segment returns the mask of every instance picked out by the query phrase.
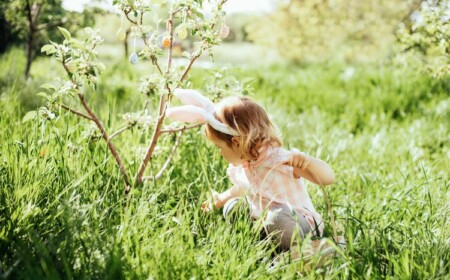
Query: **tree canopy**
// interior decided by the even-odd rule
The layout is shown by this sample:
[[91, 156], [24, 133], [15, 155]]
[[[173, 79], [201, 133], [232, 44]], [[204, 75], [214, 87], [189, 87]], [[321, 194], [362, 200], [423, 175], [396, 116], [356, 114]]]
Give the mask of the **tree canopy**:
[[280, 7], [268, 17], [262, 17], [248, 26], [250, 40], [276, 48], [287, 58], [296, 62], [320, 59], [325, 60], [338, 54], [345, 60], [360, 60], [366, 58], [380, 57], [381, 52], [395, 40], [395, 31], [399, 23], [407, 17], [420, 1], [408, 0], [353, 1], [343, 0], [331, 0], [327, 1], [319, 0], [293, 0], [279, 6]]
[[[2, 27], [5, 31], [5, 38], [3, 50], [5, 50], [10, 43], [19, 42], [24, 43], [27, 56], [27, 63], [25, 71], [25, 76], [29, 75], [31, 64], [41, 46], [47, 43], [50, 39], [55, 40], [62, 39], [57, 27], [60, 26], [64, 27], [71, 32], [75, 32], [78, 29], [85, 26], [93, 25], [94, 21], [92, 10], [86, 10], [82, 13], [67, 11], [62, 6], [62, 0], [0, 0], [0, 4]], [[15, 38], [19, 40], [11, 40]]]

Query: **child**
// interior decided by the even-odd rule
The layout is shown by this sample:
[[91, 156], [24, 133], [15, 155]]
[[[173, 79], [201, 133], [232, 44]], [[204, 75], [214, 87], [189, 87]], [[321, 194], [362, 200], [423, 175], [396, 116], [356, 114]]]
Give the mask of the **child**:
[[265, 231], [276, 237], [277, 242], [284, 249], [288, 249], [297, 242], [296, 231], [301, 239], [307, 234], [314, 236], [322, 236], [323, 222], [321, 216], [316, 212], [301, 178], [304, 178], [316, 184], [325, 185], [334, 183], [334, 173], [327, 163], [294, 149], [288, 151], [281, 147], [281, 143], [268, 116], [262, 107], [247, 97], [232, 97], [226, 98], [216, 106], [210, 100], [193, 90], [185, 90], [177, 89], [174, 94], [186, 105], [167, 109], [167, 116], [172, 119], [187, 122], [206, 122], [206, 136], [218, 147], [223, 157], [230, 163], [227, 173], [234, 186], [222, 193], [214, 192], [212, 201], [205, 201], [202, 205], [203, 211], [211, 211], [213, 207], [218, 208], [224, 207], [224, 215], [227, 216], [231, 211], [240, 197], [245, 197], [250, 208], [251, 218], [258, 219], [263, 215]]

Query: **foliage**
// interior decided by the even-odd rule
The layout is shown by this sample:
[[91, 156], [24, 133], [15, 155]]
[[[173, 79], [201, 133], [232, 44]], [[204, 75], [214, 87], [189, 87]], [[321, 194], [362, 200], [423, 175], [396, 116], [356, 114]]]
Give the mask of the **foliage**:
[[[70, 32], [74, 32], [82, 27], [93, 24], [93, 16], [94, 12], [99, 12], [99, 10], [92, 10], [86, 9], [83, 13], [69, 12], [62, 8], [62, 0], [15, 0], [11, 1], [7, 0], [0, 0], [0, 7], [9, 32], [16, 36], [23, 42], [26, 47], [28, 64], [25, 70], [25, 77], [29, 75], [31, 64], [42, 45], [48, 42], [49, 38], [56, 40], [62, 38], [56, 27], [59, 26], [65, 26]], [[7, 47], [9, 41], [3, 42]]]
[[[45, 127], [35, 122], [22, 123], [23, 109], [16, 101], [22, 87], [13, 85], [0, 98], [0, 270], [1, 277], [9, 279], [44, 278], [185, 279], [290, 279], [303, 277], [309, 279], [446, 279], [450, 272], [450, 255], [448, 218], [450, 214], [449, 148], [450, 106], [448, 81], [436, 80], [413, 69], [396, 69], [391, 66], [358, 66], [350, 76], [345, 65], [308, 65], [302, 68], [281, 66], [226, 72], [222, 75], [234, 74], [238, 80], [253, 78], [254, 98], [265, 106], [282, 133], [285, 147], [293, 146], [328, 161], [337, 173], [337, 183], [328, 189], [341, 231], [349, 243], [344, 255], [334, 258], [326, 267], [314, 269], [309, 273], [300, 272], [303, 262], [295, 261], [274, 265], [275, 250], [268, 241], [260, 241], [254, 229], [244, 219], [233, 227], [216, 212], [206, 216], [198, 210], [211, 189], [224, 190], [230, 186], [225, 173], [226, 164], [213, 146], [207, 145], [201, 130], [191, 130], [186, 133], [171, 166], [160, 180], [132, 190], [127, 200], [123, 195], [121, 177], [104, 144], [94, 139], [85, 141], [88, 128], [69, 115], [63, 114], [53, 120], [54, 125]], [[126, 79], [116, 79], [118, 74], [125, 76], [135, 70], [128, 65], [119, 64], [105, 69], [103, 80], [123, 82], [123, 87], [100, 84], [89, 100], [98, 111], [99, 117], [112, 127], [122, 126], [115, 115], [126, 104], [131, 108], [139, 107], [143, 101], [134, 94], [136, 87], [128, 87]], [[139, 148], [146, 148], [147, 141], [136, 128], [114, 140], [123, 149], [124, 161], [132, 166], [139, 164], [134, 154], [142, 155]], [[195, 70], [191, 75], [192, 83], [200, 88], [213, 83], [215, 71]], [[174, 144], [172, 137], [163, 137], [159, 146], [162, 152], [152, 159], [152, 167], [164, 164], [166, 151]], [[326, 217], [326, 206], [320, 191], [312, 184], [308, 190], [318, 209]], [[326, 224], [326, 237], [331, 234], [330, 224]], [[45, 61], [44, 70], [52, 65], [53, 61]], [[123, 96], [118, 89], [128, 91]]]
[[[151, 54], [170, 54], [155, 38], [169, 37], [167, 31], [156, 27], [159, 22], [150, 22], [156, 32], [153, 43], [138, 52], [141, 61], [136, 65], [102, 60], [108, 67], [104, 68], [97, 58], [99, 38], [95, 30], [89, 29], [75, 38], [62, 28], [63, 41], [47, 45], [43, 50], [55, 56], [60, 61], [44, 59], [36, 61], [37, 78], [47, 81], [66, 73], [68, 77], [43, 86], [38, 94], [45, 106], [30, 114], [19, 99], [31, 100], [27, 93], [36, 92], [37, 84], [17, 76], [26, 63], [14, 49], [0, 60], [0, 99], [0, 253], [0, 279], [112, 278], [117, 279], [377, 279], [446, 279], [450, 273], [450, 251], [448, 219], [450, 215], [450, 149], [449, 137], [450, 117], [449, 80], [435, 78], [414, 68], [375, 64], [352, 66], [328, 63], [299, 66], [280, 66], [219, 70], [191, 69], [189, 80], [179, 81], [187, 66], [173, 67], [161, 76]], [[144, 181], [143, 187], [132, 188], [127, 198], [122, 195], [123, 179], [97, 125], [89, 119], [84, 123], [62, 111], [77, 108], [80, 93], [102, 121], [110, 137], [125, 128], [127, 132], [114, 139], [129, 170], [137, 170], [148, 150], [150, 133], [155, 130], [159, 97], [169, 95], [168, 85], [202, 88], [215, 98], [239, 92], [249, 94], [263, 105], [279, 128], [286, 148], [295, 147], [330, 163], [337, 176], [337, 183], [328, 189], [340, 230], [348, 242], [347, 250], [320, 267], [304, 272], [304, 261], [275, 262], [278, 254], [269, 240], [260, 240], [256, 229], [244, 218], [233, 226], [217, 212], [207, 216], [200, 212], [200, 205], [209, 195], [209, 189], [226, 190], [230, 183], [226, 177], [226, 163], [212, 145], [207, 145], [202, 131], [197, 129], [186, 130], [171, 164], [158, 180]], [[177, 135], [166, 133], [159, 138], [147, 171], [151, 179], [167, 161], [167, 155], [177, 142]], [[322, 193], [312, 184], [308, 190], [319, 212], [329, 221]], [[152, 38], [150, 33], [141, 33], [139, 9], [136, 17], [132, 10], [127, 15], [138, 24], [134, 31], [139, 37]], [[139, 8], [139, 1], [125, 1], [125, 9]], [[332, 235], [329, 222], [325, 227], [325, 236]], [[175, 18], [175, 27], [182, 23], [182, 18]]]
[[[169, 165], [183, 131], [193, 126], [177, 128], [169, 127], [163, 130], [163, 123], [167, 106], [171, 99], [173, 91], [178, 87], [186, 85], [185, 80], [195, 61], [206, 51], [210, 51], [211, 47], [219, 43], [228, 27], [223, 24], [224, 13], [222, 7], [225, 1], [221, 0], [215, 3], [209, 11], [205, 11], [201, 1], [187, 1], [170, 3], [162, 2], [155, 5], [169, 6], [165, 32], [159, 29], [160, 20], [157, 13], [152, 13], [156, 6], [139, 1], [118, 1], [114, 2], [131, 24], [133, 36], [143, 40], [145, 48], [137, 53], [133, 52], [130, 57], [130, 63], [134, 65], [138, 63], [140, 58], [146, 59], [154, 68], [152, 74], [143, 76], [141, 80], [140, 90], [147, 98], [142, 110], [138, 112], [125, 114], [126, 125], [112, 134], [108, 133], [107, 128], [98, 116], [89, 105], [85, 97], [87, 86], [92, 86], [92, 91], [96, 92], [100, 72], [104, 69], [104, 65], [98, 61], [96, 47], [102, 40], [92, 28], [86, 28], [87, 38], [83, 40], [73, 38], [68, 30], [59, 28], [65, 39], [62, 44], [52, 42], [42, 47], [41, 51], [54, 56], [63, 66], [68, 76], [68, 82], [60, 82], [59, 86], [45, 86], [51, 93], [39, 93], [48, 100], [48, 104], [37, 111], [29, 112], [23, 119], [27, 121], [41, 117], [45, 120], [52, 120], [58, 115], [57, 111], [62, 108], [78, 116], [93, 122], [96, 126], [101, 136], [106, 142], [109, 150], [115, 159], [125, 182], [125, 193], [128, 194], [132, 185], [141, 185], [144, 180], [144, 172], [157, 147], [157, 143], [160, 136], [165, 133], [178, 133], [174, 146], [166, 162], [158, 173], [149, 179], [157, 180]], [[134, 184], [130, 180], [128, 169], [112, 140], [113, 138], [127, 130], [136, 126], [143, 129], [144, 134], [150, 126], [154, 130], [144, 157], [136, 173]], [[194, 52], [187, 55], [188, 61], [184, 69], [174, 67], [172, 63], [173, 48], [175, 35], [182, 39], [186, 39], [188, 31], [193, 36], [199, 40], [199, 48]], [[73, 97], [77, 98], [84, 109], [85, 113], [66, 105], [64, 100]], [[160, 60], [164, 52], [164, 48], [168, 49], [165, 69], [160, 65]], [[154, 104], [158, 97], [159, 102], [153, 115], [148, 112], [148, 105]], [[156, 27], [145, 24], [144, 18], [148, 15], [152, 16]], [[121, 36], [123, 31], [121, 26], [117, 33]], [[210, 16], [204, 16], [208, 12]]]
[[450, 1], [446, 0], [442, 1], [423, 1], [420, 6], [410, 17], [410, 21], [400, 27], [397, 34], [399, 40], [402, 45], [404, 51], [412, 51], [421, 53], [424, 57], [425, 63], [430, 71], [437, 77], [442, 77], [450, 75], [450, 19]]
[[4, 9], [0, 9], [0, 41], [3, 42], [0, 46], [0, 54], [4, 53], [7, 49], [8, 45], [12, 43], [17, 43], [19, 40], [16, 34], [13, 33], [8, 23], [5, 19]]
[[333, 1], [312, 0], [300, 1], [280, 1], [278, 9], [267, 17], [263, 16], [255, 20], [248, 26], [249, 38], [255, 42], [267, 45], [278, 50], [282, 55], [295, 62], [316, 61], [325, 61], [331, 58], [350, 62], [355, 61], [372, 61], [385, 57], [387, 50], [395, 39], [393, 32], [400, 21], [409, 14], [410, 9], [416, 1], [411, 0], [405, 1], [401, 0], [363, 1], [331, 0]]

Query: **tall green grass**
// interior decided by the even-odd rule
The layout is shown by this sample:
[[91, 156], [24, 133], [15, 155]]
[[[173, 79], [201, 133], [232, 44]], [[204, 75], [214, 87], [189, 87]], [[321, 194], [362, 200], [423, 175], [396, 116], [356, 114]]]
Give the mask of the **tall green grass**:
[[[141, 189], [135, 189], [125, 199], [119, 172], [104, 143], [84, 140], [85, 122], [65, 113], [54, 125], [42, 127], [39, 123], [21, 123], [22, 115], [31, 108], [23, 94], [32, 94], [34, 90], [20, 80], [2, 79], [0, 117], [0, 276], [7, 279], [26, 278], [61, 278], [248, 279], [336, 278], [439, 279], [446, 279], [450, 273], [449, 180], [449, 85], [447, 81], [438, 81], [411, 69], [399, 69], [391, 66], [355, 65], [353, 77], [343, 77], [347, 66], [323, 64], [299, 67], [279, 66], [229, 71], [241, 79], [253, 78], [253, 97], [265, 106], [280, 130], [286, 147], [295, 147], [329, 162], [337, 176], [336, 184], [327, 188], [341, 233], [348, 241], [347, 250], [327, 265], [306, 273], [301, 271], [302, 261], [273, 266], [274, 248], [270, 242], [260, 240], [254, 228], [243, 219], [232, 227], [219, 213], [205, 214], [199, 211], [201, 202], [206, 199], [210, 188], [221, 191], [230, 186], [225, 174], [226, 164], [212, 145], [208, 145], [201, 130], [192, 131], [183, 136], [182, 143], [170, 168], [160, 181], [146, 183]], [[89, 97], [111, 131], [119, 126], [120, 113], [137, 109], [143, 98], [137, 94], [138, 73], [124, 63], [111, 65], [105, 73], [98, 93]], [[137, 169], [136, 156], [149, 140], [130, 130], [115, 141], [132, 172]], [[323, 195], [315, 185], [309, 185], [309, 191], [319, 211], [329, 220]], [[147, 173], [156, 172], [165, 159], [164, 154], [174, 142], [168, 136]], [[194, 87], [201, 88], [212, 79], [208, 71], [197, 69], [192, 75]], [[37, 62], [35, 71], [48, 68], [53, 63], [44, 60]], [[52, 77], [35, 76], [35, 82], [48, 82]], [[331, 226], [327, 222], [325, 236], [331, 236]], [[12, 63], [2, 57], [2, 65]]]

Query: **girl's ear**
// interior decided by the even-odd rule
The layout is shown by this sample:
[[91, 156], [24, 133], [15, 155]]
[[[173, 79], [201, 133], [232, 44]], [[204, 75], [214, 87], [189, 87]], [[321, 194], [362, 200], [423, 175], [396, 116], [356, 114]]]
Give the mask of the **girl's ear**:
[[233, 136], [231, 140], [232, 140], [232, 143], [237, 144], [235, 145], [239, 146], [240, 138], [239, 136]]

